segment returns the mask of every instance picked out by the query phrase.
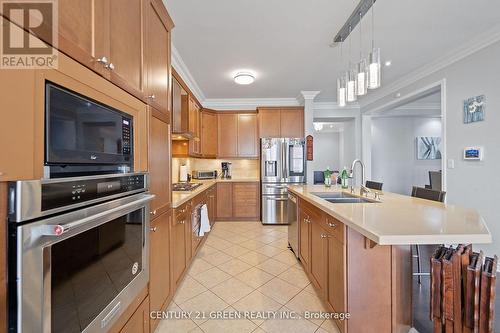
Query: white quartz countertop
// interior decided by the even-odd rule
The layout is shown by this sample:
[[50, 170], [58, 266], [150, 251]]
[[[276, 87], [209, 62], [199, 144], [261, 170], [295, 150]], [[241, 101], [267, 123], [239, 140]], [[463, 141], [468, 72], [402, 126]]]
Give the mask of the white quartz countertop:
[[[319, 192], [341, 192], [340, 188], [333, 187], [329, 189], [322, 185], [289, 185], [289, 191], [320, 209], [380, 245], [436, 244], [451, 244], [462, 243], [483, 244], [492, 242], [492, 237], [483, 219], [476, 210], [387, 192], [381, 192], [381, 199], [374, 203], [331, 203], [312, 194]], [[373, 192], [368, 197], [373, 200]], [[359, 194], [359, 188], [354, 192]]]
[[219, 182], [257, 182], [261, 181], [257, 178], [252, 178], [245, 177], [241, 178], [221, 179], [199, 180], [196, 179], [191, 182], [194, 183], [201, 183], [203, 184], [192, 191], [172, 191], [172, 208], [177, 208], [193, 198], [197, 195], [203, 192], [208, 189], [212, 186]]

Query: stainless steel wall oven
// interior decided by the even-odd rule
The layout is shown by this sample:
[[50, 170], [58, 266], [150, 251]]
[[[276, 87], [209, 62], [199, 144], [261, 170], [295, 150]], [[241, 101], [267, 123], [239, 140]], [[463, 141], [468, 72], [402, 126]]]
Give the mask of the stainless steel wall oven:
[[153, 196], [147, 193], [147, 175], [140, 173], [29, 181], [11, 182], [9, 190], [9, 326], [11, 331], [28, 333], [41, 332], [45, 333], [100, 332], [107, 331], [149, 281], [149, 203]]

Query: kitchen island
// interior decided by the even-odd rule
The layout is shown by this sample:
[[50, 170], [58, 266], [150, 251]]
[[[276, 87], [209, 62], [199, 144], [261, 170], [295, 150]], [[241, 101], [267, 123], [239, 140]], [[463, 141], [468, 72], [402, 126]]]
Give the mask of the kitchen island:
[[[386, 192], [378, 192], [377, 200], [372, 192], [367, 198], [336, 188], [327, 188], [322, 185], [290, 185], [289, 194], [298, 198], [298, 256], [316, 291], [329, 310], [338, 313], [348, 312], [350, 316], [348, 320], [334, 320], [341, 332], [361, 333], [366, 332], [408, 332], [412, 322], [411, 290], [412, 276], [410, 244], [490, 243], [493, 239], [483, 219], [475, 210]], [[358, 188], [353, 193], [360, 193]]]

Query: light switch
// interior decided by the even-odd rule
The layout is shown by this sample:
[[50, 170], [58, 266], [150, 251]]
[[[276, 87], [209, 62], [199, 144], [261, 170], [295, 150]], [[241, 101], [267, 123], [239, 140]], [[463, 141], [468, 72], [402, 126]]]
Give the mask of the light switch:
[[447, 161], [447, 165], [448, 169], [454, 169], [455, 165], [455, 163], [454, 159], [448, 159]]

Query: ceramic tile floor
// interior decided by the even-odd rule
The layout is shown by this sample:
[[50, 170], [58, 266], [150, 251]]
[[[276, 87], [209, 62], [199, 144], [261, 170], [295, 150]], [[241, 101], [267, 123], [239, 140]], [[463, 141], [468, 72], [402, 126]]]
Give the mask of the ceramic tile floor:
[[[177, 291], [168, 310], [177, 312], [218, 311], [230, 312], [243, 311], [272, 311], [301, 313], [305, 310], [312, 311], [326, 311], [312, 288], [307, 277], [296, 258], [288, 248], [287, 233], [287, 226], [264, 226], [258, 222], [217, 222], [194, 260], [182, 284]], [[331, 321], [299, 319], [212, 319], [192, 317], [188, 319], [176, 319], [162, 320], [155, 333], [211, 332], [240, 333], [249, 332], [262, 333], [275, 333], [288, 332], [305, 333], [314, 332], [323, 333], [328, 332], [339, 333]]]

